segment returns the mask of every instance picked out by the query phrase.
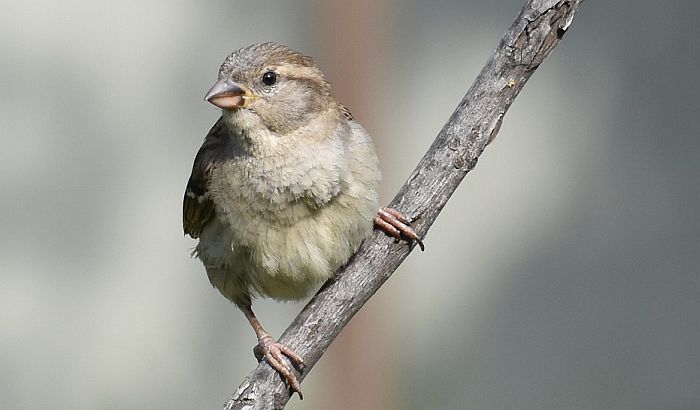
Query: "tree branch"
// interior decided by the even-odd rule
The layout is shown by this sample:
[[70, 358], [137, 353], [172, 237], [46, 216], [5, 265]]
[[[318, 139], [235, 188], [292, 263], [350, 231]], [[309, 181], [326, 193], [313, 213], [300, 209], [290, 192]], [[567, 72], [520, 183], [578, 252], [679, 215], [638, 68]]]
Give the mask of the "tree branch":
[[[478, 158], [498, 132], [505, 113], [528, 79], [559, 42], [569, 27], [582, 0], [529, 0], [505, 35], [471, 87], [412, 174], [390, 205], [409, 216], [420, 216], [414, 225], [417, 234], [424, 236], [450, 197], [467, 173], [475, 167]], [[308, 367], [299, 379], [303, 379], [352, 317], [390, 276], [411, 251], [407, 246], [394, 244], [378, 231], [370, 240], [365, 241], [353, 258], [312, 298], [281, 337], [279, 341], [303, 356]], [[226, 405], [224, 409], [259, 409], [282, 408], [290, 398], [289, 392], [273, 369], [263, 361], [248, 375]]]

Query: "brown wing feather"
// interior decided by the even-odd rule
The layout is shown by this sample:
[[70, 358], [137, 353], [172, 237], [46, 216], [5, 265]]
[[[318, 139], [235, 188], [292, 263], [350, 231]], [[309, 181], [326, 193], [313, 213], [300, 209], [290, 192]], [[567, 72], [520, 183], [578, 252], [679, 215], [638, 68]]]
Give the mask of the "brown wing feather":
[[183, 226], [184, 232], [196, 240], [206, 224], [215, 214], [214, 204], [208, 194], [208, 184], [213, 170], [221, 159], [224, 152], [225, 139], [227, 134], [226, 125], [220, 117], [207, 135], [195, 158], [191, 175], [187, 184], [183, 201]]
[[339, 104], [340, 110], [345, 119], [351, 121], [355, 119], [347, 107], [341, 104]]

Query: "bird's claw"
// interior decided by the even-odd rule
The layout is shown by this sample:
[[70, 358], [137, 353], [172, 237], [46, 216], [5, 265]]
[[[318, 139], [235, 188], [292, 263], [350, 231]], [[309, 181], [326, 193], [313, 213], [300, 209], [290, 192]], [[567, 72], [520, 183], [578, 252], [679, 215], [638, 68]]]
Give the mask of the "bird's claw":
[[396, 243], [403, 239], [410, 241], [414, 241], [418, 244], [422, 251], [424, 251], [425, 247], [422, 241], [410, 226], [411, 221], [398, 211], [388, 207], [379, 209], [378, 213], [374, 219], [374, 225], [389, 236], [394, 238]]
[[288, 361], [301, 372], [306, 366], [301, 357], [295, 352], [284, 345], [277, 342], [269, 336], [261, 339], [254, 349], [254, 354], [258, 361], [266, 360], [269, 365], [278, 373], [286, 385], [293, 393], [297, 393], [300, 399], [304, 399], [300, 388], [300, 384], [294, 370], [288, 363]]

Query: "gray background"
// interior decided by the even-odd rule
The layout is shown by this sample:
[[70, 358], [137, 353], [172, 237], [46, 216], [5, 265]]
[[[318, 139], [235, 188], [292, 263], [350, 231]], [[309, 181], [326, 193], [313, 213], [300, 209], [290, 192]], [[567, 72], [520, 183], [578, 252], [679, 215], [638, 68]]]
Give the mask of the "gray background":
[[[2, 232], [0, 255], [0, 409], [166, 409], [219, 408], [253, 365], [254, 336], [241, 314], [209, 285], [201, 263], [188, 257], [195, 243], [181, 234], [181, 199], [195, 151], [219, 112], [201, 100], [226, 55], [234, 49], [257, 41], [278, 40], [313, 56], [335, 87], [336, 94], [375, 137], [384, 171], [383, 203], [390, 199], [419, 160], [521, 7], [522, 1], [369, 2], [169, 1], [104, 3], [79, 0], [59, 2], [9, 0], [0, 16], [0, 164]], [[600, 2], [587, 0], [562, 43], [531, 79], [506, 116], [500, 134], [453, 197], [427, 237], [426, 253], [414, 252], [348, 328], [303, 384], [306, 400], [293, 399], [288, 408], [463, 409], [700, 409], [700, 233], [698, 177], [700, 173], [698, 48], [700, 3], [692, 1], [642, 2], [632, 1]], [[302, 305], [257, 302], [260, 319], [272, 333], [279, 334]]]

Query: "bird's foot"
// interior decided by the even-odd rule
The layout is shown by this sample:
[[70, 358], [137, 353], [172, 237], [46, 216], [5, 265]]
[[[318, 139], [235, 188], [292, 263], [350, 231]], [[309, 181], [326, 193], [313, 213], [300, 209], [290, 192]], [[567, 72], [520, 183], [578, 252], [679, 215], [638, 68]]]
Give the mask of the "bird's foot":
[[265, 359], [270, 366], [279, 373], [280, 376], [293, 393], [297, 393], [300, 399], [304, 399], [300, 388], [300, 384], [295, 373], [293, 368], [289, 365], [287, 359], [301, 372], [306, 366], [301, 357], [296, 353], [284, 345], [277, 342], [269, 335], [265, 335], [259, 339], [259, 343], [254, 349], [254, 354], [259, 362]]
[[396, 243], [403, 239], [409, 241], [415, 241], [423, 252], [425, 248], [422, 241], [410, 226], [411, 221], [410, 221], [401, 213], [391, 208], [386, 207], [380, 209], [374, 219], [374, 225], [389, 236], [395, 238]]

